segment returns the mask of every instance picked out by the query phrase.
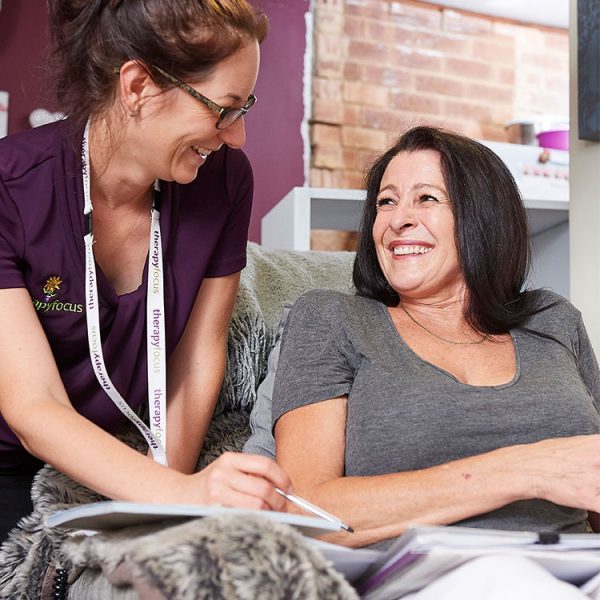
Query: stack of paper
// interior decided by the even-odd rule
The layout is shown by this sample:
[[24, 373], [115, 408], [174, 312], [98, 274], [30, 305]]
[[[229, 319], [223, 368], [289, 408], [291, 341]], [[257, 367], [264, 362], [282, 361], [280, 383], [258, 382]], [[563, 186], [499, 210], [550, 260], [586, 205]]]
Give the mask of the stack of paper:
[[446, 573], [474, 558], [490, 555], [517, 555], [526, 557], [541, 565], [558, 578], [577, 585], [584, 583], [600, 572], [600, 535], [590, 534], [541, 534], [529, 532], [514, 532], [458, 527], [416, 527], [408, 530], [371, 568], [360, 580], [357, 586], [362, 597], [368, 600], [393, 600], [422, 588]]

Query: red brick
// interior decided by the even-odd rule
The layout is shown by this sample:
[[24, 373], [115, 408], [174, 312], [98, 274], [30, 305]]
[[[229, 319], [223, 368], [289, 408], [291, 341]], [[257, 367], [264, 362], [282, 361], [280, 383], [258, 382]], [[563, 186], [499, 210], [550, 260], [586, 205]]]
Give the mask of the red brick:
[[422, 29], [440, 29], [442, 20], [442, 12], [441, 8], [433, 6], [429, 7], [423, 7], [404, 2], [392, 2], [390, 6], [391, 20], [398, 23]]
[[344, 17], [342, 9], [322, 9], [313, 13], [317, 16], [314, 20], [314, 29], [320, 33], [332, 33], [338, 35], [344, 29]]
[[344, 146], [356, 148], [371, 149], [379, 151], [385, 147], [386, 143], [386, 137], [385, 132], [361, 127], [342, 126], [342, 141]]
[[513, 67], [500, 67], [497, 71], [497, 79], [498, 83], [511, 86], [515, 85], [515, 71]]
[[544, 44], [546, 48], [553, 50], [558, 50], [564, 54], [568, 54], [569, 50], [569, 37], [568, 32], [544, 32]]
[[340, 182], [342, 188], [347, 189], [363, 189], [363, 184], [364, 176], [361, 171], [343, 171]]
[[317, 122], [328, 123], [342, 123], [343, 107], [343, 102], [316, 98], [312, 102], [312, 120]]
[[514, 92], [512, 88], [502, 87], [483, 84], [468, 84], [466, 97], [480, 101], [487, 101], [498, 104], [511, 105], [514, 98]]
[[490, 121], [492, 118], [492, 113], [489, 105], [486, 105], [475, 102], [460, 101], [452, 100], [446, 100], [444, 103], [442, 114], [448, 115], [455, 118], [457, 117], [479, 121]]
[[361, 110], [361, 125], [364, 127], [388, 131], [395, 131], [405, 126], [406, 122], [404, 115], [396, 110], [390, 109], [379, 109], [366, 107]]
[[443, 53], [437, 50], [419, 49], [410, 46], [402, 45], [397, 45], [390, 49], [390, 63], [395, 66], [407, 67], [427, 71], [434, 73], [441, 71], [442, 65], [442, 59]]
[[504, 126], [496, 124], [490, 123], [480, 123], [481, 135], [479, 139], [494, 141], [504, 142], [508, 142], [508, 137], [505, 130]]
[[365, 19], [360, 17], [346, 16], [344, 20], [344, 24], [343, 31], [344, 35], [348, 36], [352, 38], [361, 38], [365, 37]]
[[316, 167], [336, 169], [343, 167], [342, 150], [341, 146], [323, 146], [315, 143], [312, 147], [312, 164]]
[[441, 111], [441, 102], [438, 98], [422, 94], [407, 93], [402, 90], [391, 93], [391, 104], [394, 108], [411, 112], [437, 114]]
[[452, 57], [446, 57], [444, 61], [445, 62], [444, 71], [445, 74], [480, 80], [489, 78], [492, 71], [489, 64], [482, 62], [460, 58]]
[[346, 14], [380, 18], [389, 15], [389, 4], [387, 0], [345, 0], [345, 10]]
[[513, 65], [515, 62], [515, 49], [513, 44], [498, 43], [496, 42], [484, 40], [473, 40], [473, 44], [472, 55], [477, 57], [481, 60], [491, 63], [494, 63], [506, 65]]
[[449, 96], [454, 96], [459, 97], [463, 95], [464, 91], [464, 86], [462, 82], [452, 79], [427, 75], [416, 75], [416, 86], [417, 91], [421, 91], [433, 94], [439, 94]]
[[347, 57], [348, 56], [349, 59], [363, 62], [368, 62], [385, 63], [388, 59], [388, 46], [383, 43], [376, 43], [352, 40], [349, 41]]
[[352, 105], [344, 104], [342, 110], [343, 124], [350, 125], [360, 125], [360, 117], [361, 111], [360, 107], [356, 105]]
[[343, 75], [345, 80], [361, 80], [363, 73], [363, 65], [359, 64], [355, 62], [350, 62], [346, 61], [344, 65]]
[[339, 180], [339, 176], [338, 172], [327, 169], [315, 168], [310, 168], [309, 185], [315, 187], [323, 187], [336, 188], [340, 187]]
[[341, 143], [341, 136], [340, 127], [326, 124], [317, 123], [313, 123], [311, 131], [312, 144], [327, 146], [339, 146]]
[[323, 59], [338, 59], [345, 58], [346, 54], [347, 41], [339, 36], [327, 33], [319, 33], [315, 39], [315, 55]]
[[364, 65], [362, 80], [365, 82], [372, 83], [376, 85], [381, 85], [388, 88], [392, 88], [400, 86], [405, 89], [414, 87], [414, 75], [407, 70], [403, 71], [395, 69], [373, 65]]
[[520, 65], [530, 66], [536, 68], [541, 68], [549, 70], [553, 70], [557, 68], [557, 62], [555, 57], [549, 56], [548, 53], [540, 52], [525, 52], [520, 55]]
[[314, 77], [312, 81], [312, 90], [313, 98], [319, 98], [329, 100], [341, 101], [342, 97], [342, 82], [338, 80]]
[[330, 77], [337, 78], [342, 76], [343, 66], [343, 62], [340, 60], [329, 60], [318, 58], [315, 67], [315, 74], [319, 77]]
[[412, 47], [416, 49], [426, 49], [433, 50], [440, 53], [446, 53], [462, 55], [468, 54], [470, 47], [470, 41], [463, 35], [442, 32], [438, 33], [428, 32], [425, 33], [421, 31], [399, 26], [394, 27], [394, 43]]
[[358, 104], [362, 104], [378, 106], [386, 106], [388, 103], [388, 91], [386, 87], [360, 82], [348, 81], [343, 83], [343, 99], [348, 102]]
[[451, 10], [444, 10], [442, 18], [442, 28], [446, 31], [469, 34], [490, 34], [492, 31], [492, 19], [478, 17]]
[[361, 155], [360, 151], [354, 148], [342, 148], [342, 154], [344, 169], [360, 170], [362, 167], [361, 159]]

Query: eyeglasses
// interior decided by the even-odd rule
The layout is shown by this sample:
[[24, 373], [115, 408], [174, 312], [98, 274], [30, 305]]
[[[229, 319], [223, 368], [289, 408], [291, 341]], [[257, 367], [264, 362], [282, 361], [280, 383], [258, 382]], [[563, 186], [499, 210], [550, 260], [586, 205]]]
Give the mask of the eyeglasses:
[[184, 82], [155, 65], [151, 66], [167, 79], [178, 87], [186, 92], [218, 115], [218, 118], [215, 125], [216, 129], [225, 129], [247, 113], [250, 108], [254, 105], [257, 99], [254, 95], [250, 95], [243, 106], [238, 108], [231, 107], [227, 108], [219, 105], [200, 93]]

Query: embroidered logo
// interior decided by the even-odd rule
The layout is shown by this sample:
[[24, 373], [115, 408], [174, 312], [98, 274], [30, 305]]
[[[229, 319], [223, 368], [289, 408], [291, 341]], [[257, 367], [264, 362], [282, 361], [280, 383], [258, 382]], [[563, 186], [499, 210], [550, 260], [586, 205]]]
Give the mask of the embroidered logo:
[[63, 282], [59, 277], [54, 275], [49, 277], [43, 287], [42, 290], [46, 296], [46, 302], [56, 295], [57, 290], [60, 290], [60, 286]]
[[60, 301], [57, 297], [61, 289], [61, 285], [65, 282], [57, 275], [53, 275], [48, 277], [42, 288], [44, 299], [43, 301], [32, 298], [35, 309], [39, 312], [47, 312], [51, 311], [80, 313], [83, 312], [83, 304]]

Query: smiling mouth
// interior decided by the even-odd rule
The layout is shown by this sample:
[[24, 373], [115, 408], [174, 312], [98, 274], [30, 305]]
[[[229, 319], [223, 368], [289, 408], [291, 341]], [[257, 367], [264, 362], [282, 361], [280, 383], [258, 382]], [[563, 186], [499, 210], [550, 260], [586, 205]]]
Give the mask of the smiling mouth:
[[201, 148], [197, 146], [192, 146], [192, 150], [205, 160], [209, 155], [210, 155], [211, 151]]
[[426, 254], [432, 251], [431, 247], [416, 245], [398, 245], [393, 248], [393, 252], [394, 256], [415, 255], [421, 255]]

